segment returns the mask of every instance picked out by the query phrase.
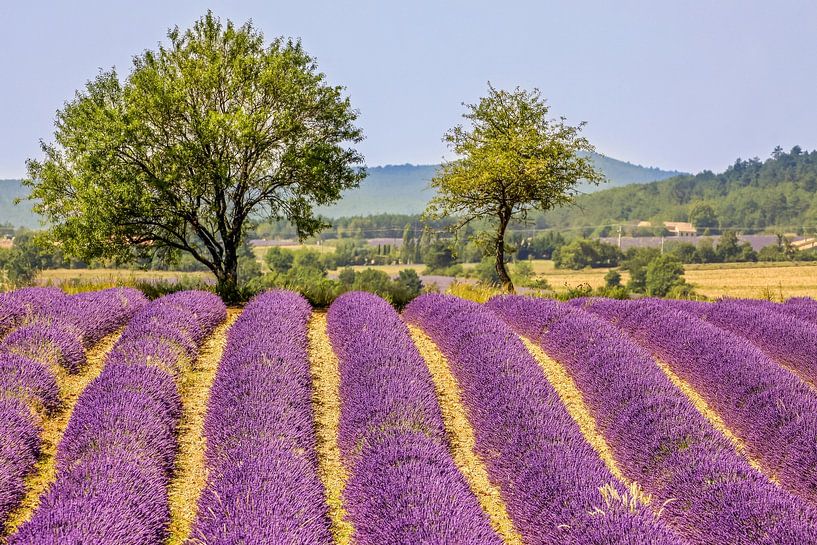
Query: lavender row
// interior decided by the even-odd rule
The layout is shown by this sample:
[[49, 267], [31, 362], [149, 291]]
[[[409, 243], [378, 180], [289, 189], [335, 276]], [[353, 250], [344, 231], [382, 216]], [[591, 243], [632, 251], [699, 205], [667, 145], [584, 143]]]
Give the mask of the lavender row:
[[15, 303], [14, 318], [7, 320], [7, 334], [2, 344], [3, 351], [19, 354], [46, 364], [63, 367], [69, 372], [77, 372], [85, 363], [85, 350], [126, 323], [136, 312], [147, 304], [147, 300], [139, 290], [119, 288], [83, 293], [71, 296], [50, 288], [27, 288], [9, 293], [7, 298]]
[[679, 539], [644, 507], [629, 508], [604, 504], [599, 489], [608, 484], [617, 485], [615, 479], [583, 437], [539, 366], [513, 331], [489, 310], [475, 303], [441, 295], [426, 295], [414, 300], [404, 311], [406, 319], [420, 326], [438, 345], [448, 360], [461, 389], [462, 399], [475, 432], [477, 454], [484, 460], [491, 480], [498, 485], [511, 517], [526, 543], [537, 544], [560, 542], [595, 544], [645, 544], [680, 543]]
[[747, 452], [778, 478], [784, 488], [811, 501], [817, 501], [817, 397], [804, 383], [769, 359], [762, 351], [744, 339], [690, 314], [666, 308], [659, 302], [617, 302], [601, 300], [590, 302], [585, 308], [613, 321], [671, 367], [676, 374], [689, 383], [723, 419], [728, 427], [746, 444]]
[[[103, 371], [81, 394], [57, 450], [57, 480], [43, 496], [35, 513], [9, 540], [10, 545], [80, 544], [84, 543], [155, 544], [164, 538], [169, 517], [166, 489], [176, 451], [176, 427], [181, 411], [181, 403], [172, 372], [183, 358], [193, 358], [196, 352], [188, 347], [197, 345], [187, 327], [202, 338], [225, 318], [226, 310], [219, 298], [206, 292], [183, 292], [158, 299], [141, 309], [133, 318], [107, 359]], [[179, 322], [168, 320], [169, 316], [179, 318]]]
[[[127, 290], [108, 290], [70, 297], [58, 290], [38, 288], [28, 288], [0, 297], [0, 316], [5, 330], [17, 327], [4, 340], [0, 349], [0, 459], [6, 462], [0, 464], [0, 525], [4, 522], [10, 512], [19, 502], [25, 493], [24, 480], [34, 467], [40, 447], [41, 420], [50, 416], [59, 408], [60, 398], [55, 373], [49, 366], [60, 365], [76, 371], [86, 359], [82, 340], [92, 338], [91, 329], [98, 326], [110, 331], [124, 323], [143, 304], [144, 298], [140, 293]], [[79, 320], [82, 315], [87, 315], [87, 322]], [[94, 317], [104, 317], [102, 323]]]
[[285, 291], [274, 291], [259, 295], [250, 302], [228, 333], [227, 345], [210, 394], [204, 430], [207, 443], [206, 458], [208, 481], [199, 502], [190, 544], [271, 543], [327, 544], [331, 542], [329, 523], [322, 485], [318, 477], [311, 407], [310, 374], [307, 353], [307, 324], [312, 308], [301, 295]]
[[582, 394], [622, 470], [630, 479], [638, 481], [663, 509], [662, 518], [689, 542], [699, 544], [719, 543], [779, 545], [817, 542], [817, 514], [800, 500], [781, 490], [750, 466], [747, 461], [737, 454], [729, 441], [712, 427], [657, 366], [648, 352], [623, 336], [621, 332], [599, 317], [554, 301], [516, 297], [493, 298], [487, 305], [521, 334], [530, 338], [567, 368]]
[[759, 348], [771, 359], [793, 369], [801, 378], [817, 386], [817, 325], [798, 316], [803, 314], [801, 305], [782, 305], [764, 301], [723, 300], [714, 305], [709, 305], [695, 314], [708, 322], [749, 340]]
[[339, 442], [342, 458], [351, 475], [344, 492], [344, 503], [355, 531], [354, 541], [362, 545], [388, 543], [502, 544], [455, 464], [448, 448], [442, 416], [429, 371], [412, 341], [407, 327], [389, 304], [373, 294], [353, 292], [339, 297], [329, 309], [327, 331], [339, 361], [341, 406]]

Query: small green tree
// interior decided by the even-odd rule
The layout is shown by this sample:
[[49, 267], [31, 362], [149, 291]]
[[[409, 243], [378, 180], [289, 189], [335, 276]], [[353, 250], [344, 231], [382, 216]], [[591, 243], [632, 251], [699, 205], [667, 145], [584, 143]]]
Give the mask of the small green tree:
[[619, 271], [613, 269], [607, 272], [604, 277], [605, 285], [606, 288], [612, 288], [621, 286], [621, 275]]
[[497, 276], [505, 289], [513, 292], [513, 284], [506, 268], [505, 232], [513, 220], [525, 221], [531, 210], [546, 210], [573, 202], [577, 184], [583, 180], [598, 184], [604, 179], [587, 156], [580, 153], [594, 150], [588, 140], [579, 134], [584, 124], [569, 126], [563, 118], [555, 120], [548, 118], [549, 108], [538, 90], [526, 91], [518, 88], [513, 91], [498, 90], [489, 85], [489, 93], [476, 104], [466, 105], [468, 112], [462, 116], [470, 122], [470, 128], [458, 125], [445, 134], [444, 140], [459, 158], [443, 164], [431, 184], [438, 192], [429, 204], [424, 215], [427, 219], [457, 218], [451, 229], [458, 231], [476, 219], [490, 221], [494, 230], [482, 235], [480, 240], [493, 258]]
[[420, 294], [423, 284], [417, 272], [413, 269], [403, 269], [398, 272], [398, 277], [395, 281], [405, 288], [406, 292], [414, 297]]
[[578, 239], [560, 247], [553, 254], [555, 268], [571, 269], [578, 270], [587, 267], [596, 268], [617, 266], [622, 254], [616, 246], [598, 240]]
[[644, 293], [646, 290], [646, 269], [648, 264], [653, 260], [660, 256], [660, 250], [656, 248], [632, 248], [627, 251], [626, 258], [621, 268], [629, 272], [630, 278], [627, 286], [629, 290], [638, 293]]
[[664, 254], [652, 260], [646, 267], [645, 280], [646, 294], [650, 296], [663, 297], [669, 294], [672, 289], [684, 283], [683, 277], [684, 271], [682, 263], [675, 257], [669, 254]]
[[217, 291], [228, 301], [237, 297], [239, 249], [249, 218], [259, 215], [291, 221], [301, 239], [315, 233], [325, 225], [312, 209], [338, 200], [343, 190], [357, 186], [364, 175], [361, 156], [352, 146], [363, 138], [355, 123], [357, 115], [341, 87], [331, 86], [299, 42], [278, 38], [267, 44], [262, 34], [249, 23], [239, 27], [208, 13], [185, 32], [176, 28], [168, 32], [169, 43], [135, 57], [131, 73], [122, 81], [114, 70], [102, 72], [57, 113], [55, 142], [41, 145], [45, 158], [28, 162], [29, 184], [35, 209], [51, 223], [50, 231], [68, 254], [84, 258], [110, 257], [125, 260], [161, 251], [186, 252], [205, 265], [217, 278]]
[[712, 230], [717, 229], [719, 222], [716, 214], [711, 205], [703, 202], [697, 202], [691, 209], [689, 213], [689, 222], [693, 224], [694, 227], [700, 231], [708, 229]]
[[273, 245], [267, 251], [264, 258], [266, 263], [270, 270], [277, 273], [284, 274], [290, 270], [293, 266], [294, 256], [292, 252]]

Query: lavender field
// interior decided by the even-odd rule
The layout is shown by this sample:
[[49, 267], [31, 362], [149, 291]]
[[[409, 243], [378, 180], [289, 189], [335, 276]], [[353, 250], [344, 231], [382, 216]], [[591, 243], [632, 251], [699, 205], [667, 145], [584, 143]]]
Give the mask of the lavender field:
[[279, 290], [262, 293], [242, 308], [228, 308], [211, 292], [185, 291], [150, 301], [137, 290], [114, 289], [70, 295], [52, 288], [27, 288], [0, 295], [0, 544], [224, 545], [229, 544], [463, 544], [742, 544], [787, 545], [817, 543], [817, 301], [799, 298], [782, 304], [740, 299], [703, 303], [651, 299], [624, 301], [589, 298], [566, 303], [518, 296], [499, 296], [483, 304], [437, 294], [421, 295], [399, 313], [382, 298], [363, 292], [344, 293], [326, 311], [314, 309], [297, 293]]

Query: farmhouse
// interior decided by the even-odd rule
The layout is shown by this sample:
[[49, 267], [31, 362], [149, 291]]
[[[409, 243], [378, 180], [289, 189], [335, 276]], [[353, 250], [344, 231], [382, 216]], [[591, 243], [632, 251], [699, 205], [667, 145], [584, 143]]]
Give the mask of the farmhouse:
[[670, 222], [666, 221], [662, 223], [670, 233], [675, 236], [694, 236], [698, 233], [696, 229], [691, 223], [685, 222]]

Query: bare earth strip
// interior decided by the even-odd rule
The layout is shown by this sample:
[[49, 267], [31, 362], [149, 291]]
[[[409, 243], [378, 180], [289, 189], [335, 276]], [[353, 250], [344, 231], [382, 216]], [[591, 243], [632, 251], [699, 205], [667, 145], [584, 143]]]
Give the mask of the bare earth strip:
[[759, 462], [748, 454], [744, 442], [731, 431], [722, 419], [709, 405], [706, 401], [693, 387], [672, 371], [672, 370], [665, 362], [656, 359], [656, 363], [678, 389], [682, 391], [695, 407], [711, 424], [715, 428], [725, 436], [733, 445], [738, 453], [744, 457], [753, 468], [767, 476], [773, 482], [777, 485], [779, 485], [777, 478], [770, 472], [765, 470]]
[[179, 391], [182, 401], [182, 413], [178, 429], [179, 450], [177, 455], [174, 475], [168, 487], [168, 494], [170, 514], [168, 545], [179, 545], [185, 542], [189, 535], [196, 515], [198, 499], [206, 484], [207, 474], [204, 457], [206, 443], [203, 433], [204, 422], [211, 388], [225, 348], [227, 332], [241, 313], [241, 309], [228, 309], [227, 320], [216, 328], [204, 343], [194, 364], [183, 369], [182, 373], [178, 380]]
[[412, 338], [428, 367], [434, 383], [454, 461], [458, 467], [489, 518], [493, 528], [507, 545], [523, 545], [522, 538], [514, 527], [498, 489], [490, 481], [485, 465], [475, 452], [475, 436], [461, 400], [459, 386], [446, 360], [434, 342], [420, 329], [414, 326], [409, 326]]
[[337, 359], [326, 331], [326, 313], [314, 312], [310, 321], [308, 334], [310, 367], [313, 390], [313, 403], [319, 476], [324, 485], [331, 523], [331, 530], [336, 545], [347, 545], [351, 543], [354, 529], [346, 517], [346, 512], [343, 506], [342, 495], [348, 476], [342, 462], [338, 445], [338, 434], [340, 419], [340, 379]]
[[104, 366], [105, 358], [122, 333], [122, 329], [107, 336], [87, 351], [87, 364], [76, 374], [69, 374], [62, 368], [57, 369], [57, 377], [62, 404], [60, 412], [44, 421], [41, 439], [41, 450], [39, 458], [32, 473], [26, 479], [26, 494], [21, 503], [9, 516], [4, 531], [1, 535], [9, 536], [22, 524], [30, 518], [39, 504], [41, 496], [56, 479], [56, 451], [78, 399], [88, 384], [100, 375]]
[[[632, 481], [625, 476], [618, 465], [609, 446], [597, 427], [596, 421], [585, 402], [580, 391], [566, 369], [559, 363], [551, 358], [537, 345], [524, 337], [520, 337], [531, 354], [545, 373], [547, 379], [554, 388], [569, 414], [578, 425], [583, 436], [601, 458], [611, 473], [620, 481], [631, 487]], [[647, 497], [641, 496], [641, 501], [647, 501]]]

